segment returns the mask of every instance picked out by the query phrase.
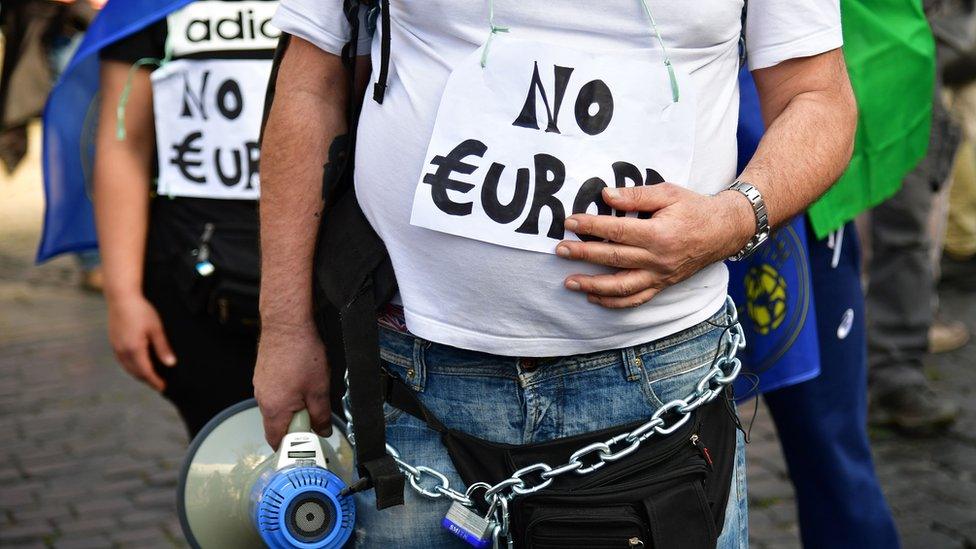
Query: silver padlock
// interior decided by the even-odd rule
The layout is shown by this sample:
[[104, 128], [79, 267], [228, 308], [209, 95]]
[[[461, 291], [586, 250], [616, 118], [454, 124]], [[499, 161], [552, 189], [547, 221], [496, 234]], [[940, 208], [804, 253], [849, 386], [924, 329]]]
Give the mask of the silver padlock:
[[489, 511], [488, 517], [483, 517], [478, 514], [476, 509], [469, 508], [458, 502], [454, 502], [449, 509], [442, 523], [445, 528], [472, 546], [478, 549], [485, 549], [492, 543], [491, 537], [495, 526], [495, 521], [491, 518], [493, 514], [493, 509]]

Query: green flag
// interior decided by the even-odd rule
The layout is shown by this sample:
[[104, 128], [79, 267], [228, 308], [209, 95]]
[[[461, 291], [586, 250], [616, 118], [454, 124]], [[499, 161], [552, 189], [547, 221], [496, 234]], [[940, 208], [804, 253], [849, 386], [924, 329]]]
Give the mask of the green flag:
[[920, 0], [841, 0], [845, 58], [859, 109], [859, 118], [852, 161], [836, 185], [809, 209], [809, 216], [818, 238], [824, 237], [861, 213], [887, 199], [899, 189], [903, 178], [926, 154], [930, 131], [935, 65], [935, 43]]

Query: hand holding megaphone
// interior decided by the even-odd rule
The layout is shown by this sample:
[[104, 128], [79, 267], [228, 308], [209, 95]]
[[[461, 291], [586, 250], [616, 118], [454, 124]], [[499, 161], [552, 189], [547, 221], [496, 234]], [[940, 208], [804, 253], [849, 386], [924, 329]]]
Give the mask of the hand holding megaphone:
[[287, 329], [274, 329], [274, 324], [264, 322], [253, 379], [255, 394], [263, 419], [265, 437], [269, 445], [277, 450], [280, 442], [288, 431], [289, 425], [296, 410], [306, 409], [309, 414], [311, 430], [323, 436], [329, 436], [332, 431], [329, 392], [329, 368], [325, 353], [325, 347], [313, 324], [310, 320], [307, 327], [300, 327], [289, 324]]
[[254, 400], [249, 400], [227, 409], [208, 423], [192, 442], [183, 466], [178, 489], [178, 509], [181, 525], [190, 545], [203, 549], [257, 548], [261, 547], [284, 548], [300, 547], [330, 549], [342, 547], [351, 536], [355, 519], [355, 507], [352, 497], [343, 493], [344, 488], [356, 480], [352, 449], [344, 435], [344, 425], [340, 421], [329, 437], [319, 437], [311, 431], [311, 417], [306, 410], [293, 414], [276, 453], [264, 441], [263, 419]]

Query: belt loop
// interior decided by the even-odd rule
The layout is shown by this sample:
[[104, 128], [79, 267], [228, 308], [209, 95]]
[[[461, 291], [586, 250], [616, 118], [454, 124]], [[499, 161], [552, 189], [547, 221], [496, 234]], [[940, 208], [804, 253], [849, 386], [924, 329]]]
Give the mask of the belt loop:
[[626, 375], [626, 379], [631, 382], [640, 380], [642, 377], [642, 371], [643, 361], [637, 354], [635, 347], [628, 347], [621, 350], [621, 357]]
[[412, 365], [408, 371], [408, 379], [406, 380], [415, 391], [423, 392], [426, 385], [426, 354], [427, 350], [432, 344], [424, 339], [413, 337], [414, 343]]

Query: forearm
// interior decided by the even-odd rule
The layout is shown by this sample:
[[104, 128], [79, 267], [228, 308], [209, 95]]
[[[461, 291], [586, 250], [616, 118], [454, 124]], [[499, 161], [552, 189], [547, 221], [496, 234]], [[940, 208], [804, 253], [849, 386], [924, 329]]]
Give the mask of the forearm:
[[840, 50], [813, 59], [795, 60], [787, 63], [808, 63], [808, 70], [791, 72], [789, 67], [777, 74], [776, 67], [755, 72], [762, 99], [763, 115], [768, 127], [754, 156], [739, 178], [757, 187], [764, 197], [771, 227], [780, 226], [802, 212], [834, 183], [846, 168], [851, 156], [857, 116], [856, 106]]
[[324, 53], [308, 43], [293, 37], [279, 69], [276, 95], [269, 115], [262, 145], [260, 218], [262, 255], [261, 312], [263, 330], [308, 325], [312, 320], [312, 264], [317, 231], [321, 214], [322, 173], [329, 146], [334, 139], [346, 131], [346, 75], [338, 57]]
[[97, 231], [105, 282], [105, 296], [111, 301], [142, 294], [144, 260], [148, 225], [149, 184], [146, 167], [130, 156], [116, 155], [113, 162], [113, 174], [96, 174], [94, 190], [94, 202]]
[[130, 100], [126, 109], [126, 138], [120, 141], [116, 136], [116, 107], [122, 90], [128, 78], [128, 65], [116, 62], [105, 62], [102, 69], [102, 101], [95, 155], [93, 197], [96, 225], [105, 279], [105, 293], [110, 302], [142, 294], [144, 261], [148, 226], [148, 210], [150, 190], [150, 174], [155, 146], [152, 111], [151, 89], [147, 72], [136, 73], [131, 83]]

